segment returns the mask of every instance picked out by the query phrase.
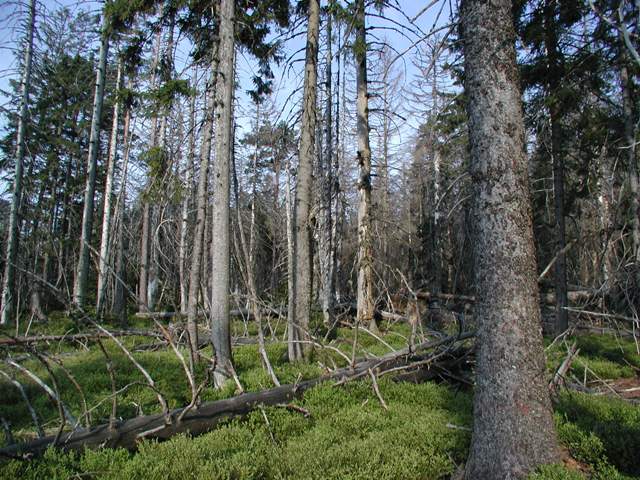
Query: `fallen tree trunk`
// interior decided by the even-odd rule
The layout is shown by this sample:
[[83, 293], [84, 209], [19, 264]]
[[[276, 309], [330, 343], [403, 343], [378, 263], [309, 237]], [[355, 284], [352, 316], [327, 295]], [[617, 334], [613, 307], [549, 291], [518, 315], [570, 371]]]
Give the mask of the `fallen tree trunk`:
[[[82, 451], [86, 448], [93, 449], [105, 447], [135, 450], [142, 439], [165, 440], [179, 433], [200, 434], [212, 430], [221, 422], [230, 418], [245, 415], [258, 406], [272, 406], [289, 402], [299, 397], [307, 390], [323, 382], [336, 381], [343, 383], [366, 376], [371, 370], [379, 375], [389, 372], [402, 371], [405, 376], [412, 364], [423, 367], [430, 366], [429, 358], [433, 359], [433, 363], [449, 365], [462, 353], [453, 347], [458, 346], [460, 342], [474, 336], [473, 331], [436, 341], [428, 342], [371, 359], [361, 361], [352, 366], [343, 367], [323, 376], [313, 379], [256, 392], [245, 393], [231, 398], [205, 403], [185, 413], [183, 407], [170, 412], [171, 423], [167, 424], [165, 415], [159, 414], [142, 416], [117, 423], [111, 428], [106, 424], [81, 432], [68, 432], [61, 435], [56, 444], [56, 436], [50, 436], [20, 445], [14, 445], [0, 449], [0, 456], [26, 459], [41, 454], [52, 445], [64, 450]], [[429, 355], [418, 355], [415, 353], [437, 349], [441, 349]], [[433, 368], [432, 376], [436, 376], [442, 373], [439, 369]]]
[[[109, 338], [109, 335], [103, 332], [89, 332], [84, 333], [61, 335], [37, 335], [22, 337], [12, 337], [0, 338], [0, 346], [11, 346], [25, 344], [48, 342], [72, 342], [93, 340], [105, 338]], [[114, 337], [138, 336], [162, 338], [162, 334], [154, 331], [134, 330], [122, 330], [110, 332]]]

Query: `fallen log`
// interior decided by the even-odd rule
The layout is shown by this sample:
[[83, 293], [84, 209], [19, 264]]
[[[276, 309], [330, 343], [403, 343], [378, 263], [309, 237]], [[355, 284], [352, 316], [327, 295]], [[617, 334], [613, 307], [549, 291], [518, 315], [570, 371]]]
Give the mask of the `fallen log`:
[[[170, 412], [171, 423], [167, 423], [165, 415], [159, 414], [142, 416], [116, 423], [111, 429], [107, 423], [83, 432], [72, 431], [60, 435], [56, 443], [56, 436], [50, 436], [19, 445], [13, 445], [0, 449], [0, 456], [4, 457], [28, 459], [43, 453], [51, 445], [67, 451], [81, 451], [87, 448], [94, 449], [105, 447], [135, 450], [139, 442], [144, 439], [164, 440], [180, 433], [201, 434], [211, 430], [226, 419], [245, 415], [259, 406], [272, 406], [290, 402], [299, 397], [307, 390], [323, 382], [334, 381], [342, 383], [369, 375], [369, 370], [379, 375], [403, 366], [409, 367], [412, 362], [417, 363], [424, 367], [429, 366], [429, 356], [436, 362], [451, 360], [446, 358], [447, 354], [459, 356], [460, 352], [453, 348], [461, 342], [474, 336], [474, 332], [469, 332], [439, 340], [427, 342], [382, 356], [362, 361], [350, 366], [344, 367], [317, 378], [256, 392], [245, 393], [231, 398], [201, 404], [198, 408], [183, 413], [184, 408], [175, 409]], [[426, 352], [437, 348], [441, 350], [429, 355], [419, 355], [415, 352]], [[433, 368], [433, 375], [438, 376], [438, 369]], [[401, 370], [407, 372], [407, 368]]]
[[[37, 335], [22, 337], [12, 337], [0, 338], [0, 346], [12, 346], [16, 345], [49, 342], [72, 342], [93, 340], [110, 337], [107, 333], [99, 332], [92, 332], [61, 335]], [[162, 338], [161, 334], [155, 331], [133, 330], [122, 330], [109, 332], [115, 337], [138, 336]]]

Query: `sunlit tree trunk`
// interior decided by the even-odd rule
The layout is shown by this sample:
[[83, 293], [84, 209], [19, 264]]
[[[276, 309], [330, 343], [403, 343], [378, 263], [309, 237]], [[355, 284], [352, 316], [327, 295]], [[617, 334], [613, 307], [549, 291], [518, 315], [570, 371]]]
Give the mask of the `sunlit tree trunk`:
[[92, 117], [87, 168], [87, 178], [84, 195], [84, 202], [79, 250], [79, 255], [73, 291], [73, 303], [80, 308], [84, 305], [89, 272], [90, 258], [90, 243], [92, 237], [97, 160], [99, 151], [100, 130], [106, 75], [106, 65], [109, 42], [108, 21], [104, 16], [102, 27], [98, 66], [96, 76], [96, 83]]
[[234, 38], [235, 6], [234, 0], [221, 0], [219, 13], [220, 23], [219, 70], [217, 77], [216, 90], [218, 97], [216, 116], [216, 156], [213, 171], [213, 196], [211, 230], [214, 241], [211, 249], [212, 263], [211, 314], [211, 335], [216, 357], [217, 366], [213, 376], [217, 387], [221, 387], [229, 376], [232, 365], [229, 307], [230, 265], [230, 163], [233, 139], [233, 105], [235, 58]]
[[[195, 356], [191, 361], [197, 361], [198, 332], [197, 327], [197, 318], [203, 258], [206, 258], [205, 251], [205, 230], [209, 177], [209, 168], [212, 144], [213, 124], [213, 117], [215, 109], [214, 92], [213, 87], [215, 83], [215, 73], [217, 69], [217, 63], [214, 59], [211, 66], [211, 73], [205, 93], [205, 114], [200, 151], [198, 186], [196, 196], [196, 222], [193, 229], [193, 245], [189, 278], [189, 284], [187, 318], [187, 327], [191, 349]], [[214, 52], [214, 58], [218, 54]]]
[[[116, 100], [113, 107], [112, 129], [107, 162], [107, 169], [103, 208], [101, 240], [99, 255], [99, 262], [96, 305], [96, 313], [101, 316], [105, 300], [109, 263], [111, 232], [112, 197], [115, 167], [117, 155], [120, 101]], [[117, 69], [116, 90], [117, 96], [122, 88], [122, 61], [119, 61]]]
[[[319, 30], [319, 0], [310, 0], [308, 7], [308, 22], [304, 82], [302, 119], [295, 203], [294, 253], [293, 258], [294, 263], [293, 292], [294, 300], [293, 305], [294, 309], [293, 325], [290, 325], [289, 342], [304, 342], [308, 339], [311, 298], [312, 253], [311, 248], [310, 207], [312, 188], [312, 174], [316, 140], [316, 123], [317, 69]], [[290, 361], [300, 360], [308, 346], [303, 344], [303, 349], [290, 349], [294, 354]]]
[[358, 271], [357, 294], [357, 322], [368, 326], [374, 331], [378, 330], [374, 316], [373, 278], [372, 226], [371, 211], [371, 150], [369, 138], [369, 119], [367, 73], [367, 54], [365, 8], [365, 0], [356, 0], [356, 41], [354, 45], [357, 73], [357, 128], [358, 146], [357, 159], [359, 168], [358, 187]]

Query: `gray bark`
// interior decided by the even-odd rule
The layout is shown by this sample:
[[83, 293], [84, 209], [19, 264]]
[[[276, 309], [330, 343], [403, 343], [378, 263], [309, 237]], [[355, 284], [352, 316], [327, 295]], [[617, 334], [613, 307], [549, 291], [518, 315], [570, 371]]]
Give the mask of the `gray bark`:
[[78, 261], [73, 292], [73, 303], [80, 308], [84, 305], [88, 279], [90, 260], [90, 243], [92, 237], [97, 160], [99, 151], [100, 130], [106, 75], [106, 63], [109, 44], [108, 21], [104, 16], [102, 27], [98, 66], [96, 74], [96, 83], [92, 117], [87, 169], [87, 178], [84, 195], [84, 203]]
[[[218, 63], [214, 60], [211, 67], [211, 73], [205, 98], [205, 115], [202, 140], [200, 151], [200, 168], [196, 198], [196, 222], [194, 227], [193, 246], [189, 283], [187, 318], [187, 329], [192, 352], [196, 353], [198, 344], [197, 319], [197, 312], [201, 278], [203, 251], [204, 253], [206, 215], [209, 178], [209, 168], [212, 144], [213, 124], [213, 118], [215, 107], [213, 87]], [[193, 357], [192, 362], [198, 359]], [[214, 52], [214, 57], [218, 56]]]
[[[109, 264], [111, 227], [112, 200], [114, 176], [117, 153], [120, 104], [119, 100], [115, 101], [113, 108], [112, 128], [107, 163], [107, 171], [104, 197], [100, 251], [97, 289], [96, 312], [100, 317], [104, 306], [107, 282]], [[122, 88], [122, 61], [120, 60], [117, 69], [116, 90], [117, 94]]]
[[335, 263], [333, 229], [333, 165], [334, 158], [333, 137], [333, 126], [332, 65], [333, 58], [332, 47], [332, 14], [328, 12], [327, 19], [326, 89], [326, 116], [325, 121], [326, 151], [323, 157], [322, 170], [322, 178], [323, 182], [322, 189], [321, 226], [319, 248], [321, 283], [321, 300], [323, 315], [323, 322], [327, 328], [333, 328], [335, 319], [334, 310], [334, 298], [335, 294], [334, 283], [334, 275]]
[[217, 77], [216, 90], [218, 101], [216, 113], [216, 157], [213, 170], [213, 198], [211, 222], [211, 230], [214, 241], [211, 251], [212, 262], [211, 313], [211, 334], [217, 362], [214, 380], [217, 387], [221, 387], [229, 376], [232, 365], [229, 306], [230, 268], [230, 163], [233, 139], [233, 105], [235, 58], [234, 38], [235, 6], [234, 0], [221, 0], [219, 16], [220, 21], [219, 70]]
[[[180, 310], [183, 315], [187, 315], [188, 309], [188, 298], [189, 288], [188, 279], [187, 256], [189, 225], [189, 212], [193, 197], [192, 193], [193, 187], [193, 169], [195, 153], [195, 94], [193, 94], [190, 100], [189, 116], [188, 149], [186, 161], [185, 174], [181, 215], [179, 254], [180, 294]], [[198, 76], [194, 74], [194, 79]]]
[[21, 82], [21, 100], [18, 121], [18, 127], [16, 143], [15, 169], [10, 211], [4, 277], [3, 283], [2, 300], [0, 306], [0, 326], [10, 323], [16, 304], [14, 297], [15, 291], [15, 268], [19, 239], [19, 211], [22, 194], [22, 182], [25, 151], [25, 132], [27, 124], [28, 103], [31, 81], [33, 41], [35, 29], [36, 0], [30, 0], [25, 56]]
[[[120, 320], [122, 324], [126, 323], [126, 271], [125, 258], [126, 244], [124, 228], [126, 196], [127, 185], [128, 167], [131, 144], [131, 134], [130, 130], [131, 116], [131, 108], [127, 107], [124, 120], [123, 133], [123, 163], [120, 190], [116, 206], [116, 238], [115, 245], [116, 251], [114, 268], [116, 275], [116, 279], [113, 298], [112, 311]], [[128, 86], [131, 87], [132, 83], [130, 79]]]
[[358, 146], [357, 159], [359, 168], [358, 189], [358, 251], [357, 316], [358, 322], [369, 326], [372, 331], [376, 331], [377, 327], [374, 315], [373, 282], [372, 222], [371, 217], [371, 150], [369, 138], [369, 119], [367, 73], [367, 59], [365, 7], [365, 0], [356, 0], [356, 34], [355, 55], [357, 70], [357, 128]]
[[[150, 263], [151, 235], [152, 225], [151, 227], [152, 207], [149, 199], [143, 197], [142, 227], [140, 249], [140, 266], [138, 288], [138, 311], [145, 312], [149, 310], [148, 303], [148, 290], [150, 281]], [[162, 30], [159, 28], [156, 38], [153, 61], [151, 68], [153, 73], [151, 83], [152, 89], [156, 87], [158, 79], [157, 76], [157, 68], [160, 60], [161, 44], [161, 36]], [[158, 146], [158, 116], [154, 114], [152, 121], [149, 148], [153, 149]], [[149, 194], [153, 185], [153, 179], [149, 179], [147, 183], [146, 194]]]
[[474, 425], [469, 458], [466, 467], [466, 479], [523, 479], [539, 465], [558, 462], [559, 454], [547, 384], [541, 327], [529, 187], [524, 141], [524, 125], [514, 44], [515, 36], [511, 13], [511, 3], [507, 0], [464, 0], [461, 12], [471, 152], [471, 175], [473, 180], [471, 240], [477, 300], [474, 315], [478, 322], [477, 368], [474, 401]]
[[[315, 153], [317, 120], [316, 115], [318, 45], [319, 37], [319, 0], [310, 0], [308, 8], [308, 21], [304, 81], [302, 121], [295, 202], [294, 270], [292, 295], [294, 308], [293, 323], [290, 327], [289, 338], [290, 342], [299, 342], [308, 339], [311, 298], [312, 253], [311, 247], [310, 207], [312, 191], [312, 172]], [[301, 360], [300, 349], [294, 349], [296, 353], [290, 361]], [[302, 353], [308, 349], [303, 346]]]

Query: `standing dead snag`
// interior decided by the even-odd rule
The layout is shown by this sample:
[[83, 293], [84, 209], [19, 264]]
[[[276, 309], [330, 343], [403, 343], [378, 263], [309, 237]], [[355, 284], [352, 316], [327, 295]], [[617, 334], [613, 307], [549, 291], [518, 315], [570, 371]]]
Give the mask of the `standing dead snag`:
[[478, 320], [477, 376], [474, 403], [474, 427], [466, 474], [466, 479], [523, 479], [539, 465], [557, 462], [559, 455], [546, 379], [541, 327], [526, 156], [524, 146], [524, 125], [514, 44], [515, 36], [511, 13], [511, 2], [504, 0], [463, 0], [461, 15], [465, 63], [465, 87], [468, 98], [467, 108], [471, 149], [472, 201], [472, 238], [476, 292], [475, 316]]

